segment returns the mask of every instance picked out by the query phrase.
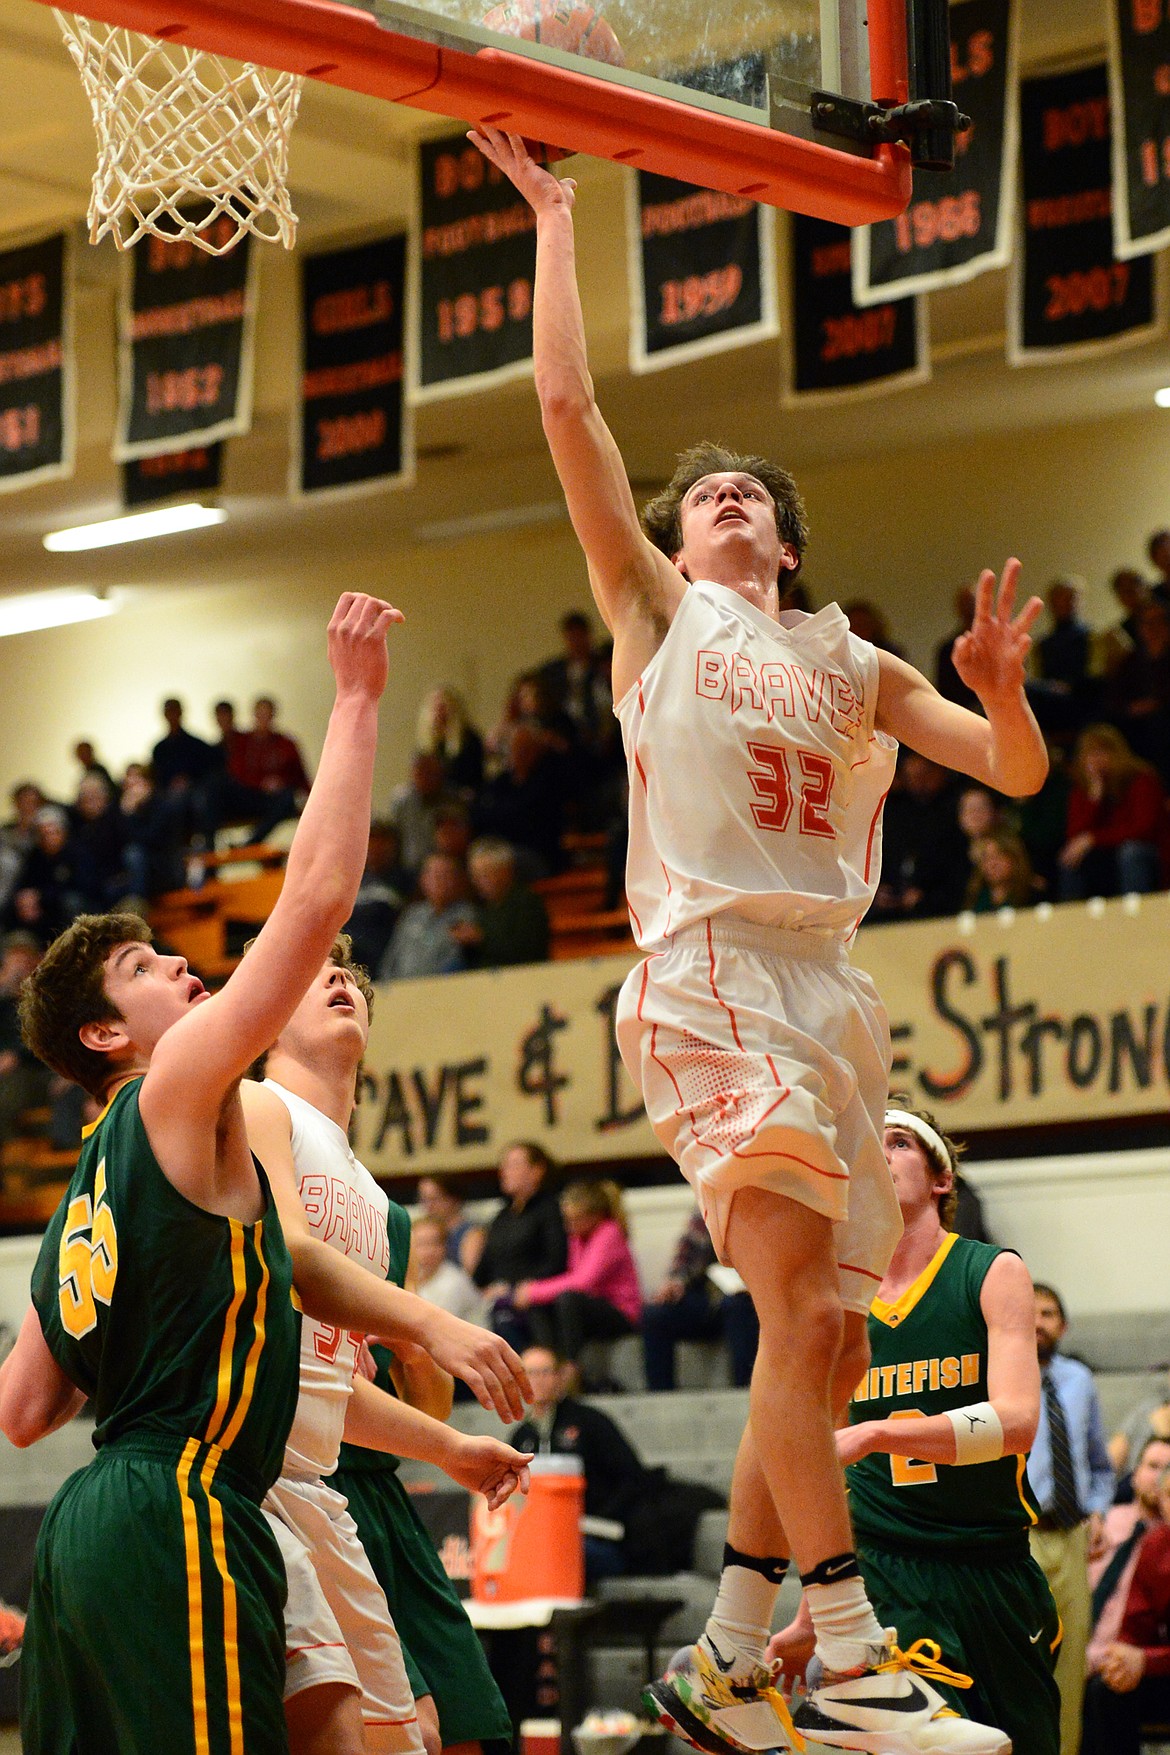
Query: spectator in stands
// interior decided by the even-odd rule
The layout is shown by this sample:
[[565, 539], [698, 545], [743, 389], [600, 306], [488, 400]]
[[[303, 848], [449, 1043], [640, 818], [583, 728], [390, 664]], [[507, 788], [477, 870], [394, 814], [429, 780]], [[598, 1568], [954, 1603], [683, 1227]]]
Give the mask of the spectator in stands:
[[117, 789], [108, 768], [98, 760], [93, 743], [87, 740], [81, 740], [73, 745], [73, 754], [81, 769], [83, 778], [94, 773], [105, 782], [113, 794]]
[[676, 1387], [675, 1353], [678, 1341], [723, 1341], [730, 1357], [733, 1385], [744, 1388], [749, 1384], [759, 1340], [759, 1327], [750, 1295], [745, 1289], [722, 1293], [708, 1276], [717, 1256], [701, 1212], [696, 1208], [678, 1240], [667, 1275], [642, 1310], [642, 1334], [646, 1383], [649, 1391], [670, 1391]]
[[465, 957], [457, 936], [458, 930], [474, 921], [474, 909], [467, 897], [467, 880], [459, 863], [445, 854], [433, 853], [425, 860], [419, 881], [420, 899], [408, 905], [399, 918], [377, 973], [380, 980], [410, 979], [453, 973], [465, 967]]
[[1135, 753], [1156, 767], [1164, 780], [1170, 783], [1170, 604], [1156, 598], [1143, 605], [1136, 614], [1136, 648], [1122, 660], [1113, 677], [1104, 705], [1105, 715], [1122, 730]]
[[1112, 1464], [1119, 1477], [1124, 1477], [1150, 1438], [1156, 1437], [1170, 1442], [1170, 1388], [1164, 1380], [1157, 1389], [1153, 1389], [1130, 1410], [1121, 1426], [1109, 1440], [1108, 1448]]
[[171, 817], [161, 804], [148, 770], [141, 764], [129, 764], [116, 802], [120, 820], [121, 859], [129, 896], [147, 899], [183, 884], [183, 850]]
[[1012, 811], [1037, 876], [1052, 896], [1058, 893], [1059, 856], [1067, 836], [1068, 799], [1070, 783], [1066, 752], [1053, 742], [1048, 745], [1050, 763], [1049, 772], [1039, 793], [1015, 802]]
[[1099, 1673], [1106, 1651], [1118, 1638], [1142, 1539], [1148, 1528], [1162, 1521], [1161, 1479], [1170, 1467], [1170, 1440], [1149, 1436], [1142, 1447], [1132, 1475], [1133, 1500], [1128, 1503], [1111, 1505], [1104, 1518], [1104, 1548], [1088, 1570], [1092, 1595], [1092, 1632], [1087, 1653], [1088, 1674]]
[[1121, 619], [1098, 635], [1095, 645], [1094, 661], [1099, 674], [1108, 679], [1114, 676], [1122, 661], [1137, 647], [1137, 617], [1142, 606], [1150, 600], [1150, 589], [1139, 572], [1131, 568], [1121, 568], [1112, 575], [1109, 587], [1123, 612]]
[[883, 844], [883, 869], [872, 917], [876, 919], [925, 918], [954, 914], [961, 906], [970, 870], [966, 843], [958, 824], [954, 778], [946, 769], [913, 751], [904, 751], [899, 762], [897, 780], [886, 804]]
[[[245, 732], [236, 731], [222, 742], [205, 789], [212, 832], [234, 820], [251, 825], [247, 845], [262, 844], [281, 822], [296, 815], [310, 784], [299, 746], [291, 736], [275, 728], [276, 704], [271, 697], [258, 697], [254, 704], [252, 730]], [[226, 766], [219, 766], [219, 753], [226, 760]]]
[[416, 734], [416, 750], [437, 756], [443, 767], [446, 784], [456, 792], [469, 797], [474, 794], [482, 783], [484, 767], [484, 746], [482, 737], [469, 720], [462, 697], [450, 686], [442, 686], [432, 691], [422, 702]]
[[0, 945], [0, 1147], [17, 1133], [21, 1115], [29, 1109], [48, 1103], [51, 1074], [24, 1045], [19, 1022], [17, 1004], [20, 986], [40, 962], [43, 947], [33, 935], [22, 932], [8, 933]]
[[237, 725], [234, 704], [229, 700], [224, 699], [216, 702], [213, 708], [213, 714], [220, 737], [219, 743], [215, 746], [218, 767], [228, 770], [237, 739], [245, 735]]
[[958, 624], [936, 648], [935, 681], [939, 692], [946, 698], [977, 712], [982, 711], [977, 698], [960, 679], [953, 663], [953, 648], [959, 637], [971, 628], [975, 611], [975, 594], [971, 585], [964, 585], [955, 593], [954, 606]]
[[483, 1251], [485, 1232], [484, 1227], [468, 1217], [463, 1204], [447, 1183], [440, 1178], [427, 1176], [419, 1178], [417, 1200], [426, 1216], [440, 1225], [445, 1233], [447, 1259], [464, 1269], [470, 1275], [474, 1272]]
[[888, 651], [899, 657], [905, 657], [904, 650], [891, 640], [885, 613], [869, 599], [855, 598], [841, 605], [852, 633], [880, 649]]
[[1059, 856], [1059, 899], [1080, 899], [1088, 896], [1151, 892], [1159, 886], [1166, 827], [1166, 791], [1155, 769], [1132, 752], [1121, 733], [1110, 724], [1086, 727], [1076, 746], [1068, 804], [1067, 837]]
[[1170, 529], [1160, 529], [1153, 532], [1148, 539], [1147, 554], [1152, 570], [1151, 588], [1154, 595], [1170, 606]]
[[85, 909], [95, 912], [105, 911], [129, 894], [131, 888], [125, 870], [123, 821], [112, 786], [95, 771], [85, 775], [81, 781], [72, 815], [71, 835], [76, 878]]
[[412, 758], [409, 780], [396, 788], [391, 797], [388, 816], [399, 836], [402, 866], [416, 876], [429, 854], [434, 850], [436, 817], [441, 810], [457, 808], [461, 802], [457, 794], [448, 786], [442, 761], [435, 753], [417, 752]]
[[456, 805], [441, 806], [436, 813], [434, 823], [434, 837], [432, 851], [445, 854], [457, 860], [461, 866], [466, 867], [472, 839], [470, 816], [466, 807], [461, 803]]
[[983, 837], [975, 850], [976, 870], [971, 874], [965, 899], [965, 907], [977, 913], [991, 912], [1003, 907], [1021, 908], [1031, 906], [1038, 897], [1037, 882], [1026, 847], [1020, 837], [1012, 829], [1000, 828]]
[[23, 863], [9, 907], [9, 925], [30, 930], [45, 946], [82, 911], [83, 900], [70, 833], [68, 815], [60, 806], [43, 805], [34, 819], [35, 840]]
[[956, 814], [959, 827], [967, 842], [968, 858], [972, 869], [976, 868], [979, 842], [988, 835], [1005, 826], [1004, 812], [999, 797], [982, 786], [968, 784], [959, 794], [956, 806]]
[[414, 1290], [425, 1300], [467, 1321], [486, 1327], [485, 1311], [482, 1296], [465, 1270], [449, 1258], [446, 1252], [447, 1236], [442, 1223], [423, 1214], [413, 1222], [411, 1244], [411, 1264], [415, 1277]]
[[526, 1313], [536, 1342], [550, 1347], [575, 1364], [585, 1343], [592, 1340], [612, 1341], [637, 1332], [642, 1305], [637, 1269], [630, 1246], [620, 1187], [609, 1179], [584, 1179], [571, 1182], [562, 1192], [560, 1206], [567, 1239], [567, 1267], [561, 1274], [521, 1281], [513, 1291], [513, 1304]]
[[684, 1570], [692, 1564], [695, 1528], [701, 1511], [724, 1506], [725, 1500], [713, 1490], [695, 1483], [672, 1481], [662, 1467], [647, 1468], [615, 1422], [597, 1408], [571, 1394], [573, 1367], [547, 1347], [530, 1347], [522, 1357], [532, 1385], [533, 1399], [525, 1419], [509, 1437], [535, 1453], [575, 1455], [581, 1459], [585, 1482], [586, 1519], [611, 1522], [615, 1527], [608, 1533], [585, 1533], [586, 1581], [628, 1573], [661, 1575]]
[[410, 875], [402, 869], [399, 859], [400, 844], [397, 829], [388, 821], [375, 821], [371, 823], [365, 868], [352, 914], [344, 929], [351, 940], [354, 961], [367, 970], [378, 971], [407, 898], [413, 887]]
[[467, 954], [469, 966], [488, 969], [540, 962], [548, 959], [550, 934], [548, 913], [542, 898], [518, 879], [515, 851], [507, 841], [483, 836], [471, 845], [468, 870], [476, 897], [475, 924], [460, 930], [460, 940]]
[[0, 836], [5, 844], [15, 849], [23, 857], [33, 846], [35, 839], [35, 820], [38, 812], [47, 801], [42, 789], [35, 782], [25, 781], [14, 786], [11, 795], [13, 815], [0, 829]]
[[1084, 1698], [1084, 1739], [1081, 1745], [1082, 1755], [1141, 1755], [1143, 1725], [1152, 1721], [1162, 1725], [1170, 1715], [1170, 1523], [1170, 1472], [1163, 1472], [1159, 1490], [1161, 1517], [1142, 1537], [1117, 1639], [1103, 1650], [1099, 1671], [1089, 1677]]
[[493, 1329], [513, 1344], [527, 1345], [532, 1333], [527, 1318], [514, 1308], [513, 1289], [523, 1281], [548, 1278], [564, 1271], [567, 1257], [567, 1241], [558, 1197], [548, 1183], [553, 1167], [550, 1157], [536, 1142], [524, 1141], [511, 1144], [502, 1155], [498, 1171], [500, 1189], [506, 1201], [489, 1224], [480, 1258], [472, 1277], [483, 1293]]
[[580, 610], [571, 610], [561, 618], [562, 653], [541, 665], [537, 674], [545, 692], [548, 704], [555, 712], [565, 714], [572, 722], [581, 741], [591, 743], [597, 722], [607, 709], [604, 694], [597, 691], [598, 659], [590, 617]]
[[1027, 687], [1028, 698], [1044, 732], [1057, 736], [1072, 736], [1083, 726], [1090, 706], [1091, 685], [1090, 678], [1091, 629], [1077, 614], [1083, 581], [1064, 576], [1052, 582], [1046, 596], [1052, 627], [1035, 642], [1034, 653], [1034, 675]]
[[487, 781], [473, 807], [472, 820], [476, 833], [510, 842], [518, 851], [526, 879], [549, 875], [560, 869], [563, 863], [561, 843], [565, 794], [560, 763], [543, 730], [523, 721], [514, 727], [508, 740], [504, 767], [495, 777]]
[[162, 711], [168, 730], [152, 749], [151, 764], [154, 781], [160, 793], [174, 798], [188, 794], [205, 779], [214, 765], [215, 753], [213, 746], [186, 730], [182, 724], [183, 706], [179, 699], [171, 697], [164, 701]]
[[1042, 1513], [1030, 1536], [1033, 1555], [1048, 1579], [1065, 1630], [1055, 1670], [1061, 1697], [1061, 1755], [1077, 1755], [1091, 1610], [1088, 1563], [1104, 1551], [1104, 1516], [1112, 1500], [1114, 1480], [1102, 1429], [1100, 1407], [1089, 1367], [1058, 1352], [1067, 1324], [1063, 1303], [1055, 1289], [1037, 1282], [1034, 1287], [1037, 1352], [1041, 1367], [1042, 1391], [1039, 1423], [1026, 1474]]

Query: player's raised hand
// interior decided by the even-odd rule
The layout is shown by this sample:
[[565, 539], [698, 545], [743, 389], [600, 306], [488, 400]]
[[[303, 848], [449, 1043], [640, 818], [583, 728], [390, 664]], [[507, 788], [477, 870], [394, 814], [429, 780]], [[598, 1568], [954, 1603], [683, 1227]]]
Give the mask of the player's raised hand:
[[450, 1374], [466, 1383], [482, 1406], [498, 1413], [502, 1420], [520, 1419], [525, 1402], [532, 1400], [531, 1384], [519, 1356], [501, 1337], [433, 1306], [428, 1308], [427, 1331], [418, 1338], [434, 1362]]
[[392, 623], [404, 621], [402, 613], [387, 602], [364, 594], [347, 592], [340, 597], [328, 627], [327, 639], [329, 660], [336, 678], [338, 695], [355, 694], [378, 700], [385, 688], [388, 676], [387, 632]]
[[1030, 597], [1019, 612], [1014, 614], [1016, 589], [1022, 564], [1014, 557], [1007, 562], [997, 590], [995, 573], [989, 568], [981, 573], [976, 590], [976, 608], [971, 628], [955, 641], [952, 654], [957, 675], [985, 703], [1017, 695], [1024, 685], [1026, 659], [1032, 643], [1029, 632], [1044, 608], [1040, 598]]
[[496, 1510], [516, 1491], [527, 1493], [529, 1486], [529, 1464], [534, 1453], [522, 1453], [502, 1441], [489, 1437], [460, 1436], [460, 1442], [449, 1462], [444, 1463], [444, 1472], [469, 1491], [481, 1493], [488, 1502], [489, 1509]]
[[560, 179], [533, 159], [522, 137], [504, 132], [485, 124], [478, 129], [469, 130], [467, 137], [514, 185], [538, 214], [561, 207], [571, 212], [575, 197], [576, 184], [573, 178]]

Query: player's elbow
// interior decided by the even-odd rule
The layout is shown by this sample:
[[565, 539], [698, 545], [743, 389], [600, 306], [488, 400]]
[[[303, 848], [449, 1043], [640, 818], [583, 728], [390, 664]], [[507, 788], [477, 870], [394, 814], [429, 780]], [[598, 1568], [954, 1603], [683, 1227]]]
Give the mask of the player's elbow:
[[1039, 1402], [994, 1402], [1004, 1434], [1003, 1455], [1022, 1455], [1030, 1451], [1035, 1440], [1039, 1418]]
[[543, 427], [547, 438], [551, 441], [560, 433], [572, 430], [585, 424], [595, 407], [590, 385], [574, 380], [566, 380], [558, 376], [537, 380], [537, 388]]
[[16, 1388], [0, 1380], [0, 1431], [15, 1448], [25, 1449], [37, 1442], [49, 1429], [49, 1425], [35, 1399], [27, 1394], [17, 1393]]

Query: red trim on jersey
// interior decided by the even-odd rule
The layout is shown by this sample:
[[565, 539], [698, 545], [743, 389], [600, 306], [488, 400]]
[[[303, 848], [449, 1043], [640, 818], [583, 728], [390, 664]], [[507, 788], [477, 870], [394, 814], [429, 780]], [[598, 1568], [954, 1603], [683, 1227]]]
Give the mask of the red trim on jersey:
[[[636, 769], [644, 788], [648, 793], [648, 781], [640, 757], [637, 746], [638, 731], [640, 731], [640, 724], [638, 730], [634, 732], [633, 751], [633, 756]], [[640, 715], [644, 718], [645, 712], [645, 704], [640, 678], [638, 684], [638, 698]]]
[[382, 1719], [363, 1717], [363, 1726], [384, 1726], [388, 1727], [409, 1725], [418, 1722], [417, 1713], [408, 1718], [396, 1719]]
[[839, 1262], [837, 1265], [839, 1270], [855, 1273], [871, 1279], [880, 1284], [883, 1276], [859, 1266]]
[[318, 1642], [293, 1648], [286, 1648], [286, 1662], [294, 1658], [313, 1650], [326, 1649], [347, 1649], [343, 1640], [334, 1642]]
[[745, 1053], [738, 1029], [733, 1009], [719, 994], [715, 978], [715, 961], [713, 939], [710, 920], [705, 922], [709, 957], [709, 981], [713, 995], [727, 1013], [736, 1046], [741, 1053]]
[[873, 842], [876, 830], [876, 826], [889, 793], [889, 787], [880, 799], [876, 808], [868, 836], [863, 881], [868, 883], [871, 863]]
[[720, 1155], [717, 1148], [706, 1143], [698, 1133], [694, 1110], [688, 1109], [677, 1080], [671, 1070], [656, 1053], [656, 1042], [658, 1026], [656, 1022], [651, 1028], [650, 1054], [652, 1059], [664, 1072], [674, 1087], [678, 1101], [677, 1113], [686, 1115], [689, 1120], [693, 1139], [702, 1148]]

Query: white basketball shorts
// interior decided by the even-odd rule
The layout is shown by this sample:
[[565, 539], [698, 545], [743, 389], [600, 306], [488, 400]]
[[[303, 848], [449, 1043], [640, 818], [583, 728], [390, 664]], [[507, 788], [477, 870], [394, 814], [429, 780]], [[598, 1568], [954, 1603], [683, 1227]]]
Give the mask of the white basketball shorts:
[[373, 1573], [344, 1497], [322, 1481], [281, 1477], [266, 1496], [262, 1506], [279, 1542], [288, 1578], [286, 1610], [286, 1700], [307, 1689], [329, 1683], [352, 1686], [360, 1692], [366, 1748], [380, 1755], [422, 1755], [423, 1746], [414, 1699], [406, 1676], [401, 1647], [384, 1594]]
[[902, 1231], [901, 1217], [882, 1145], [891, 1056], [888, 1023], [871, 979], [849, 963], [842, 944], [828, 937], [718, 917], [683, 929], [631, 971], [618, 998], [617, 1036], [624, 1063], [641, 1092], [654, 1131], [694, 1189], [720, 1259], [725, 1260], [725, 1235], [733, 1196], [740, 1187], [764, 1187], [804, 1204], [834, 1222], [843, 1307], [866, 1314]]

